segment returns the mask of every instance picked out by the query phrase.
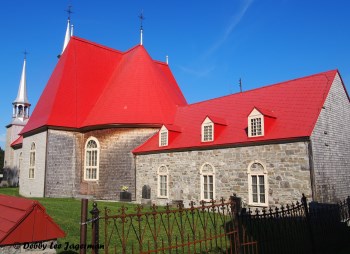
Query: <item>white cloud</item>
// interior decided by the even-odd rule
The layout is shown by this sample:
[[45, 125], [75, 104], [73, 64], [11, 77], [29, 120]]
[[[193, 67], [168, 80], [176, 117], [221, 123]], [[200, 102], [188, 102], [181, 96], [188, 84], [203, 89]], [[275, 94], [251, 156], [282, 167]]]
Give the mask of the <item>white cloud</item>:
[[213, 66], [203, 69], [197, 70], [183, 66], [179, 66], [180, 70], [181, 70], [186, 73], [190, 74], [198, 78], [206, 77], [208, 75], [215, 69], [215, 66]]
[[206, 53], [205, 56], [207, 56], [211, 54], [221, 47], [222, 43], [223, 45], [232, 33], [237, 25], [239, 24], [242, 19], [253, 2], [253, 0], [244, 0], [242, 3], [238, 12], [233, 15], [230, 21], [226, 27], [221, 37], [218, 38], [216, 42], [212, 45]]

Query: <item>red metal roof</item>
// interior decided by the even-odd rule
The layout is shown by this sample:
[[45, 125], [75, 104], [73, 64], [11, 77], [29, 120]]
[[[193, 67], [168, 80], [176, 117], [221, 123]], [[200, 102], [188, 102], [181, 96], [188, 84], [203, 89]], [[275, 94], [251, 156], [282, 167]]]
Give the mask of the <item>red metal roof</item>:
[[[145, 143], [134, 150], [133, 153], [145, 153], [155, 151], [178, 149], [187, 149], [214, 146], [239, 144], [260, 141], [287, 139], [310, 136], [312, 132], [331, 85], [337, 73], [337, 69], [318, 74], [252, 90], [206, 101], [185, 106], [179, 108], [175, 117], [173, 124], [179, 126], [182, 131], [174, 140], [164, 147], [159, 147], [158, 134], [154, 135]], [[248, 120], [248, 116], [255, 107], [263, 113], [274, 118], [265, 132], [265, 136], [259, 137], [249, 138], [247, 134]], [[201, 142], [201, 125], [206, 116], [213, 116], [226, 120], [226, 126], [222, 126], [219, 133], [213, 142]]]
[[16, 243], [34, 242], [50, 240], [60, 238], [65, 236], [65, 233], [60, 228], [45, 211], [45, 208], [37, 201], [17, 197], [2, 195], [0, 193], [0, 246], [5, 245], [10, 245]]
[[159, 124], [171, 121], [178, 106], [186, 105], [187, 103], [169, 68], [166, 64], [153, 60], [141, 44], [123, 53], [77, 37], [72, 37], [53, 72], [27, 124], [21, 133], [25, 133], [43, 126], [53, 126], [73, 128], [79, 128], [89, 126], [111, 124]]
[[17, 145], [21, 145], [23, 142], [23, 136], [19, 136], [16, 140], [12, 142], [10, 146], [13, 147]]

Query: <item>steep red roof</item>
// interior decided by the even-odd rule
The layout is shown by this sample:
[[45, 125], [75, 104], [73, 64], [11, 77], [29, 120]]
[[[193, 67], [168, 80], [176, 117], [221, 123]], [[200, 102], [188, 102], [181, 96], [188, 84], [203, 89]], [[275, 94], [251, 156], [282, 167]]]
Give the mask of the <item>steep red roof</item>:
[[0, 246], [5, 245], [10, 245], [16, 243], [36, 242], [50, 240], [60, 238], [65, 236], [65, 234], [46, 212], [44, 207], [37, 201], [22, 198], [3, 195], [0, 194]]
[[[168, 146], [163, 147], [159, 147], [158, 134], [149, 139], [148, 141], [133, 151], [135, 153], [142, 153], [154, 151], [178, 149], [185, 149], [232, 144], [242, 144], [251, 142], [262, 141], [287, 139], [310, 136], [312, 132], [331, 85], [338, 70], [334, 70], [318, 74], [252, 90], [181, 107], [178, 110], [173, 124], [179, 126], [182, 131]], [[248, 116], [255, 107], [263, 114], [273, 118], [270, 128], [266, 131], [264, 136], [260, 137], [249, 138], [247, 134], [248, 120]], [[222, 126], [218, 135], [213, 142], [201, 142], [201, 125], [206, 116], [214, 116], [218, 118], [226, 120], [226, 126]]]
[[60, 58], [27, 124], [21, 133], [25, 133], [43, 126], [53, 126], [73, 128], [79, 128], [88, 126], [110, 124], [160, 124], [171, 121], [178, 105], [182, 106], [187, 104], [167, 64], [152, 60], [143, 46], [139, 45], [123, 53], [119, 51], [96, 44], [73, 36], [63, 54]]

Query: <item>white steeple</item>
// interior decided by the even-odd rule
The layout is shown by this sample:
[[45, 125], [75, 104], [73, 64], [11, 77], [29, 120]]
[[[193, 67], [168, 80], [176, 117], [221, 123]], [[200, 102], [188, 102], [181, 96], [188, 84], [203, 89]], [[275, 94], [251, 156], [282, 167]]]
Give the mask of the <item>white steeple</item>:
[[71, 13], [74, 13], [71, 10], [72, 6], [70, 5], [69, 5], [67, 10], [66, 11], [68, 14], [67, 26], [64, 40], [62, 52], [61, 54], [63, 54], [64, 51], [69, 42], [71, 36], [73, 36], [73, 25], [70, 24], [70, 17]]
[[71, 35], [72, 34], [71, 31], [70, 19], [68, 18], [66, 31], [64, 41], [62, 52], [61, 54], [63, 54], [64, 51], [69, 42]]
[[27, 97], [26, 80], [26, 56], [27, 52], [25, 50], [24, 55], [25, 53], [21, 77], [17, 96], [14, 102], [13, 103], [13, 117], [16, 118], [28, 118], [29, 116], [29, 109], [31, 104], [29, 102]]

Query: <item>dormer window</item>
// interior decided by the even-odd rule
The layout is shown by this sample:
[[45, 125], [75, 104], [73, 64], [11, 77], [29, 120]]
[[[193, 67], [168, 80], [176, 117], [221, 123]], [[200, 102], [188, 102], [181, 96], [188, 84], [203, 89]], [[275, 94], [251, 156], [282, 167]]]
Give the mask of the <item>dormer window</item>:
[[255, 118], [251, 118], [250, 121], [251, 129], [251, 133], [250, 131], [251, 136], [261, 136], [262, 134], [262, 117], [259, 117]]
[[168, 144], [168, 129], [163, 125], [159, 133], [159, 145], [160, 147], [167, 146]]
[[202, 124], [202, 142], [209, 142], [214, 140], [214, 123], [208, 118], [210, 117], [206, 117], [206, 118]]
[[255, 108], [254, 108], [248, 117], [248, 137], [255, 137], [264, 136], [264, 115]]

